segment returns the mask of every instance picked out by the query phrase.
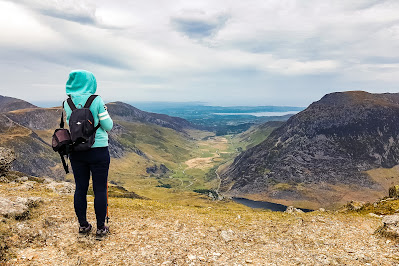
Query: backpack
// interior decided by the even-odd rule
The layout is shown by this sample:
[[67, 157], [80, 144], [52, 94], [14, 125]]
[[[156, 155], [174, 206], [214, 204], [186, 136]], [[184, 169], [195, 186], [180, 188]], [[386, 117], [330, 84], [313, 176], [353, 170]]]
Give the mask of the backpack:
[[70, 97], [67, 100], [67, 102], [72, 111], [69, 120], [69, 126], [72, 143], [73, 151], [84, 151], [89, 150], [95, 141], [95, 134], [97, 130], [100, 126], [99, 122], [97, 126], [94, 126], [94, 118], [92, 113], [89, 108], [92, 103], [97, 96], [98, 95], [91, 95], [88, 99], [83, 107], [78, 109], [75, 105]]
[[[64, 128], [63, 108], [61, 111], [61, 115], [60, 128], [56, 129], [52, 137], [52, 146], [53, 150], [59, 153], [61, 158], [64, 169], [67, 174], [69, 173], [68, 166], [64, 156], [68, 157], [72, 151], [82, 151], [89, 150], [94, 143], [95, 139], [95, 133], [100, 126], [100, 123], [94, 127], [94, 118], [89, 108], [91, 104], [98, 95], [91, 95], [86, 102], [83, 108], [77, 109], [70, 97], [66, 100], [72, 111], [69, 122], [70, 131]], [[62, 105], [64, 107], [64, 101]]]
[[67, 174], [69, 173], [68, 166], [65, 160], [64, 156], [68, 158], [71, 148], [73, 142], [72, 141], [69, 130], [64, 128], [63, 111], [63, 109], [61, 109], [61, 117], [60, 128], [56, 129], [52, 137], [52, 146], [53, 150], [59, 153], [61, 158], [64, 169]]

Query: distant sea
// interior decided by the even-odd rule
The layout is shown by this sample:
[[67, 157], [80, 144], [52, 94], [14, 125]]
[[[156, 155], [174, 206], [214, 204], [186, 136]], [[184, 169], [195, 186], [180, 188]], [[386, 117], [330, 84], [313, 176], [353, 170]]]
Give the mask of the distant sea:
[[221, 115], [249, 115], [258, 117], [262, 117], [279, 116], [283, 116], [292, 114], [296, 114], [300, 111], [289, 111], [285, 112], [261, 112], [243, 113], [214, 113], [212, 114]]

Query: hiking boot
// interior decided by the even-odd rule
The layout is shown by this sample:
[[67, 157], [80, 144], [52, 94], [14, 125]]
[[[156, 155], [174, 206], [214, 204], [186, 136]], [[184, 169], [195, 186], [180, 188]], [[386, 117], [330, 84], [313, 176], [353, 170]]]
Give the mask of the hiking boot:
[[92, 226], [89, 222], [87, 226], [80, 226], [79, 229], [79, 233], [81, 234], [85, 234], [89, 233], [92, 229]]
[[101, 237], [106, 236], [109, 232], [109, 227], [107, 226], [103, 226], [102, 228], [98, 228], [96, 232], [96, 236]]

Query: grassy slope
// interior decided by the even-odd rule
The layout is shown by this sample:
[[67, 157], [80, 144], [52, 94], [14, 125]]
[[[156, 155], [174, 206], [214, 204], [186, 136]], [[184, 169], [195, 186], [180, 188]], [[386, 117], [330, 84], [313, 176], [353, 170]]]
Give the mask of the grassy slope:
[[244, 132], [237, 135], [232, 138], [233, 142], [237, 148], [240, 147], [244, 150], [248, 149], [257, 145], [264, 141], [271, 133], [274, 130], [283, 124], [284, 124], [284, 122], [274, 121], [273, 122], [269, 122], [259, 125], [252, 126], [251, 128]]
[[[168, 198], [170, 199], [184, 197], [184, 194], [195, 189], [215, 189], [219, 183], [214, 173], [216, 166], [225, 160], [229, 155], [224, 153], [228, 148], [226, 139], [222, 137], [215, 137], [213, 133], [209, 132], [194, 130], [190, 130], [185, 133], [181, 133], [171, 129], [149, 124], [124, 122], [118, 121], [125, 129], [125, 133], [119, 136], [118, 140], [126, 146], [139, 148], [147, 157], [140, 156], [134, 153], [130, 153], [122, 158], [111, 160], [110, 175], [110, 180], [114, 181], [121, 184], [127, 188], [135, 191], [139, 194], [151, 198]], [[165, 165], [172, 171], [163, 176], [154, 176], [146, 172], [146, 168], [152, 166], [161, 164]], [[171, 185], [170, 189], [157, 186], [163, 185]]]

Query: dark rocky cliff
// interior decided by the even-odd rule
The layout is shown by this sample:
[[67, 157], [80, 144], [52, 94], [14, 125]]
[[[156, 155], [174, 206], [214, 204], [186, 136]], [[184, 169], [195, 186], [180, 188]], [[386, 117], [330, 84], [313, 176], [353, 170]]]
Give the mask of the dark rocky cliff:
[[0, 146], [13, 150], [18, 160], [14, 161], [12, 169], [15, 170], [20, 171], [30, 175], [39, 176], [49, 176], [60, 179], [64, 176], [62, 167], [59, 164], [59, 156], [51, 148], [49, 144], [44, 141], [35, 132], [28, 128], [19, 124], [3, 114], [0, 114]]
[[[360, 91], [353, 92], [333, 93], [325, 96], [320, 100], [311, 104], [307, 109], [290, 118], [284, 125], [274, 131], [264, 142], [240, 154], [229, 167], [221, 175], [223, 189], [238, 193], [258, 193], [269, 190], [274, 185], [279, 183], [294, 184], [300, 184], [310, 187], [314, 184], [326, 183], [331, 184], [352, 184], [373, 189], [379, 187], [364, 171], [375, 168], [382, 167], [389, 168], [399, 164], [399, 94], [372, 94]], [[289, 193], [285, 192], [285, 197], [297, 197], [299, 192], [294, 189]], [[272, 194], [277, 197], [280, 192]]]

